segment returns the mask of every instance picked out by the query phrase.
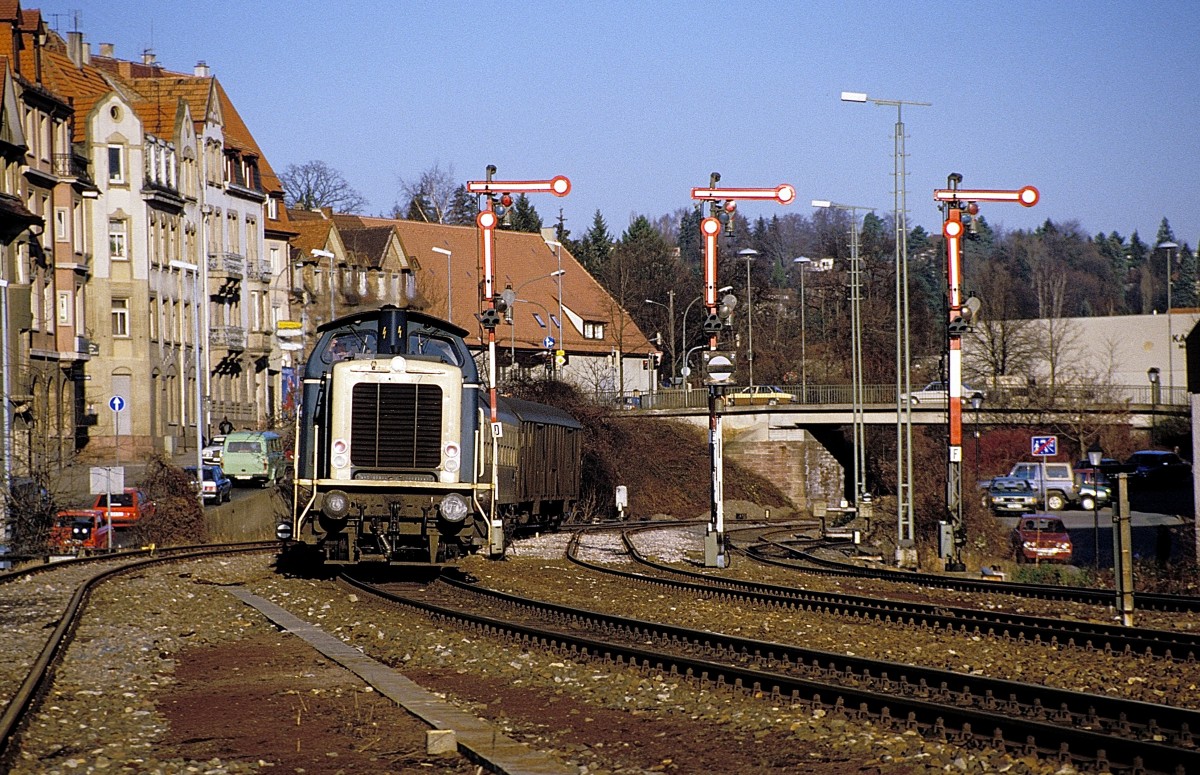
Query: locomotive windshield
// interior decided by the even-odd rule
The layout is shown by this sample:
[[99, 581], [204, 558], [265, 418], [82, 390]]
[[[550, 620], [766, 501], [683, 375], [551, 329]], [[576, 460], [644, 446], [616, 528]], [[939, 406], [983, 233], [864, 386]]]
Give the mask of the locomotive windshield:
[[[472, 383], [478, 381], [478, 373], [471, 355], [462, 337], [465, 332], [446, 322], [418, 312], [400, 311], [386, 306], [379, 311], [350, 316], [322, 327], [323, 335], [316, 344], [308, 360], [306, 374], [307, 378], [315, 378], [328, 371], [333, 363], [352, 358], [371, 358], [383, 353], [403, 354], [409, 357], [436, 360], [463, 370], [465, 381]], [[386, 324], [384, 313], [390, 310], [397, 322]], [[399, 343], [388, 344], [397, 332], [402, 338]]]

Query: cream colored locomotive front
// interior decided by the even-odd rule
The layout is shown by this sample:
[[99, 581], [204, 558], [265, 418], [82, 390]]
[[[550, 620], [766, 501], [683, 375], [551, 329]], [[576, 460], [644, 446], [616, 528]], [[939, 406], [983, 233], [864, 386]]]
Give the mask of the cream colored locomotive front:
[[396, 356], [341, 361], [334, 365], [325, 404], [326, 422], [321, 424], [328, 436], [320, 442], [326, 452], [326, 474], [315, 482], [327, 562], [435, 562], [474, 551], [486, 543], [488, 525], [480, 510], [471, 450], [463, 450], [464, 395], [474, 398], [473, 390], [464, 391], [461, 369], [440, 360]]

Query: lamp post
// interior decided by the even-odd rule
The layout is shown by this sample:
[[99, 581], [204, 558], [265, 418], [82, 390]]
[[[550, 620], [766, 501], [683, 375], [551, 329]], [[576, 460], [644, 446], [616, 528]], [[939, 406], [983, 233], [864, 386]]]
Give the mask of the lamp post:
[[806, 321], [805, 276], [812, 263], [812, 259], [804, 256], [793, 258], [793, 264], [799, 267], [800, 275], [800, 298], [801, 340], [801, 403], [806, 403], [806, 389], [807, 385], [806, 374]]
[[316, 258], [326, 258], [329, 262], [329, 286], [330, 322], [336, 317], [335, 311], [334, 290], [335, 256], [332, 252], [321, 249], [312, 249], [310, 254]]
[[1150, 367], [1147, 371], [1148, 379], [1150, 383], [1151, 413], [1151, 425], [1150, 442], [1152, 446], [1157, 442], [1156, 415], [1157, 409], [1157, 405], [1160, 401], [1160, 369], [1157, 367]]
[[858, 210], [873, 211], [871, 207], [836, 203], [828, 200], [812, 200], [812, 207], [837, 209], [850, 212], [851, 218], [851, 253], [849, 277], [851, 308], [852, 380], [853, 429], [854, 451], [854, 495], [856, 506], [860, 500], [869, 501], [871, 496], [866, 491], [865, 476], [865, 422], [862, 356], [861, 303], [861, 265], [859, 251]]
[[[521, 290], [532, 283], [544, 279], [556, 277], [560, 278], [566, 271], [561, 269], [554, 272], [532, 278], [520, 284], [515, 291], [510, 287], [503, 292], [502, 296], [508, 305], [510, 311], [514, 302], [519, 301], [524, 301], [528, 303], [528, 300], [518, 298]], [[512, 333], [511, 354], [512, 368], [516, 368], [515, 351], [515, 330], [516, 326], [515, 322], [516, 318], [510, 314], [510, 322], [512, 326]]]
[[1166, 308], [1168, 335], [1166, 354], [1168, 370], [1168, 401], [1172, 403], [1174, 399], [1173, 356], [1174, 342], [1173, 337], [1171, 312], [1172, 308], [1172, 284], [1174, 263], [1172, 254], [1172, 250], [1177, 250], [1179, 246], [1174, 242], [1167, 241], [1158, 244], [1157, 248], [1163, 249], [1166, 253]]
[[877, 106], [895, 106], [897, 114], [894, 132], [894, 167], [893, 171], [896, 280], [897, 477], [898, 554], [902, 548], [910, 551], [914, 545], [914, 499], [911, 485], [913, 477], [912, 446], [912, 403], [900, 397], [911, 394], [911, 366], [906, 209], [906, 174], [905, 129], [902, 117], [903, 106], [931, 106], [926, 102], [869, 98], [866, 93], [841, 92], [841, 101], [863, 103], [870, 102]]
[[201, 359], [200, 353], [202, 340], [201, 327], [201, 277], [199, 265], [177, 260], [170, 260], [169, 267], [194, 274], [193, 295], [193, 311], [195, 334], [193, 350], [195, 374], [195, 402], [194, 417], [196, 425], [196, 465], [198, 492], [197, 496], [202, 508], [204, 504], [203, 481], [203, 431], [201, 419], [202, 412]]
[[1092, 482], [1094, 493], [1093, 497], [1094, 539], [1094, 566], [1099, 569], [1099, 521], [1098, 516], [1100, 485], [1099, 481], [1100, 475], [1100, 467], [1103, 456], [1103, 450], [1097, 439], [1087, 450], [1087, 457], [1092, 470]]
[[752, 299], [751, 277], [750, 273], [752, 260], [758, 256], [759, 252], [751, 248], [747, 248], [738, 252], [738, 256], [746, 260], [747, 294], [747, 311], [748, 333], [747, 359], [749, 366], [749, 386], [754, 387], [754, 363], [753, 340]]
[[453, 322], [452, 306], [452, 289], [451, 262], [452, 252], [451, 250], [435, 246], [431, 248], [433, 252], [443, 254], [446, 259], [447, 274], [446, 285], [447, 289], [446, 318], [448, 322]]
[[678, 374], [676, 370], [677, 355], [674, 324], [674, 301], [675, 291], [672, 289], [668, 289], [668, 304], [664, 304], [660, 302], [650, 299], [644, 299], [645, 303], [652, 304], [663, 307], [667, 310], [667, 316], [669, 332], [669, 344], [672, 356], [671, 363], [671, 375], [673, 380]]

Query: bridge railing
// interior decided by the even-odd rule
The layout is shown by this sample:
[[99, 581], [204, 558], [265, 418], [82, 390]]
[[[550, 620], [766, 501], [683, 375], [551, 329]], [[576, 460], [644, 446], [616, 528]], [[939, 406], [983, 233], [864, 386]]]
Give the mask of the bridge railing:
[[[1036, 386], [1014, 389], [1004, 388], [985, 393], [981, 409], [1060, 409], [1072, 407], [1108, 407], [1119, 409], [1133, 405], [1185, 408], [1189, 402], [1186, 387], [1161, 388], [1156, 391], [1147, 385], [1116, 386], [1110, 385], [1059, 385], [1054, 387]], [[631, 391], [622, 395], [614, 391], [597, 392], [597, 401], [627, 409], [682, 409], [707, 407], [708, 395], [707, 388], [664, 388], [649, 392]], [[851, 385], [793, 385], [777, 386], [793, 398], [793, 403], [785, 400], [780, 404], [831, 405], [849, 405], [854, 404]], [[897, 393], [895, 384], [863, 385], [863, 404], [868, 405], [895, 405]], [[736, 392], [745, 386], [728, 387], [729, 392]]]

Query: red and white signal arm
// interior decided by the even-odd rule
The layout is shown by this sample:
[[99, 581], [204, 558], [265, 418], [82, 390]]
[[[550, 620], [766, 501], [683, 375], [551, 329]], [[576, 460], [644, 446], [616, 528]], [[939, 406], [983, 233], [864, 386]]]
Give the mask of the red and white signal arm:
[[1026, 207], [1031, 207], [1037, 204], [1040, 198], [1040, 193], [1037, 188], [1030, 184], [1019, 189], [1013, 190], [1003, 190], [981, 189], [977, 190], [961, 189], [937, 189], [934, 193], [934, 201], [981, 201], [1014, 202]]
[[521, 193], [550, 193], [559, 197], [564, 197], [568, 195], [571, 189], [571, 183], [566, 176], [559, 175], [547, 180], [503, 181], [468, 181], [467, 186], [468, 192], [478, 194]]
[[782, 184], [773, 188], [693, 188], [691, 198], [699, 200], [772, 200], [784, 205], [789, 204], [795, 200], [796, 194], [795, 188], [789, 184]]

